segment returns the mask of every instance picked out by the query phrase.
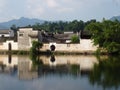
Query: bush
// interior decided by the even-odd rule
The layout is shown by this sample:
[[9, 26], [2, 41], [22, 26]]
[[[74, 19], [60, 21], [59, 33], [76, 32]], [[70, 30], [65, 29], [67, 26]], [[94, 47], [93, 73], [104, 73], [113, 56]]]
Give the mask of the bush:
[[79, 43], [80, 41], [79, 37], [77, 35], [73, 35], [71, 38], [71, 42], [74, 43]]
[[42, 43], [37, 41], [33, 41], [32, 43], [32, 47], [30, 49], [30, 54], [35, 55], [37, 55], [39, 52], [40, 48], [42, 48], [43, 44]]

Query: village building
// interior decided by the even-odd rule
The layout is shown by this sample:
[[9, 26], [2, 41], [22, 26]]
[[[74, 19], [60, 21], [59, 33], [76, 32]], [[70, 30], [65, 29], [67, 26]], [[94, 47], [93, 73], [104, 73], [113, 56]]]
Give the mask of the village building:
[[0, 30], [0, 37], [14, 37], [14, 33], [13, 30], [6, 29], [8, 30]]
[[14, 39], [14, 31], [8, 29], [4, 30], [2, 30], [4, 29], [0, 30], [0, 41], [1, 45], [2, 43], [8, 41], [6, 40], [10, 40]]
[[0, 50], [18, 50], [17, 46], [18, 47], [17, 41], [15, 41], [14, 35], [14, 31], [12, 30], [7, 29], [5, 30], [1, 29], [3, 30], [0, 30]]
[[45, 43], [49, 43], [54, 42], [59, 44], [64, 43], [64, 44], [69, 42], [70, 44], [71, 41], [71, 37], [74, 35], [78, 35], [76, 33], [70, 32], [65, 32], [62, 34], [54, 33], [50, 33], [42, 32], [42, 42]]
[[[55, 48], [54, 51], [69, 52], [92, 52], [96, 51], [97, 47], [98, 46], [94, 46], [93, 43], [93, 41], [89, 38], [91, 38], [91, 34], [89, 32], [85, 31], [85, 32], [83, 31], [78, 33], [69, 32], [65, 32], [62, 34], [52, 34], [51, 36], [45, 35], [43, 36], [47, 37], [48, 41], [48, 43], [44, 43], [44, 45], [41, 50], [52, 50], [51, 47], [54, 47]], [[76, 43], [76, 44], [71, 43], [71, 38], [73, 35], [77, 35], [79, 37], [80, 41], [80, 43]]]
[[32, 41], [35, 41], [33, 40], [38, 41], [38, 30], [34, 30], [31, 28], [19, 28], [17, 35], [18, 33], [18, 50], [29, 50], [32, 45]]
[[[71, 52], [88, 52], [86, 51], [92, 52], [96, 51], [97, 47], [98, 46], [94, 46], [92, 40], [90, 38], [90, 33], [85, 31], [85, 32], [76, 33], [70, 32], [65, 32], [62, 34], [54, 33], [50, 33], [46, 32], [43, 30], [39, 31], [37, 30], [33, 30], [33, 28], [27, 28], [21, 27], [23, 28], [19, 28], [17, 34], [17, 42], [14, 42], [14, 40], [11, 40], [9, 39], [5, 41], [0, 44], [0, 50], [25, 50], [29, 51], [32, 46], [32, 41], [39, 41], [43, 43], [43, 47], [40, 49], [44, 51], [49, 50], [51, 50], [51, 47], [54, 48], [54, 51], [58, 51]], [[80, 39], [80, 43], [75, 44], [71, 43], [71, 37], [74, 35], [78, 35], [79, 39]]]

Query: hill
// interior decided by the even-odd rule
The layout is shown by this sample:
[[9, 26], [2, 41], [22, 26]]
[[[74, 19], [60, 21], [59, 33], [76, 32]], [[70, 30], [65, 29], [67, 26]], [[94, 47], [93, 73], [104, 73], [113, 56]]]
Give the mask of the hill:
[[36, 23], [40, 23], [40, 24], [45, 22], [45, 20], [34, 19], [24, 18], [26, 17], [22, 17], [19, 19], [14, 19], [7, 22], [4, 22], [0, 23], [0, 28], [3, 29], [9, 28], [13, 25], [16, 25], [18, 27], [23, 27], [29, 25], [34, 25]]
[[113, 21], [116, 20], [120, 21], [120, 16], [113, 16], [113, 17], [109, 19]]

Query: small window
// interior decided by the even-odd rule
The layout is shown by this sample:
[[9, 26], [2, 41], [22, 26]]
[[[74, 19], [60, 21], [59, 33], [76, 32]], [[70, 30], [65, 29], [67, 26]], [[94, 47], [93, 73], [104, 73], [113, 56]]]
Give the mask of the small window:
[[2, 35], [0, 36], [3, 38], [6, 36]]
[[23, 36], [23, 33], [20, 33], [19, 36]]

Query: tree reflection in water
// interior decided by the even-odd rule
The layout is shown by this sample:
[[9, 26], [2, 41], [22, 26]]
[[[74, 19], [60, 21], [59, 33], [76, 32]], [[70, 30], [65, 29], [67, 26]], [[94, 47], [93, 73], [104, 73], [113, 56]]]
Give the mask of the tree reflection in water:
[[105, 89], [110, 88], [108, 89], [113, 88], [118, 89], [118, 88], [120, 85], [120, 56], [112, 56], [108, 57], [108, 59], [101, 59], [99, 60], [99, 64], [95, 64], [94, 67], [94, 68], [90, 74], [90, 81], [93, 85], [97, 84], [98, 85], [103, 85], [101, 86]]

